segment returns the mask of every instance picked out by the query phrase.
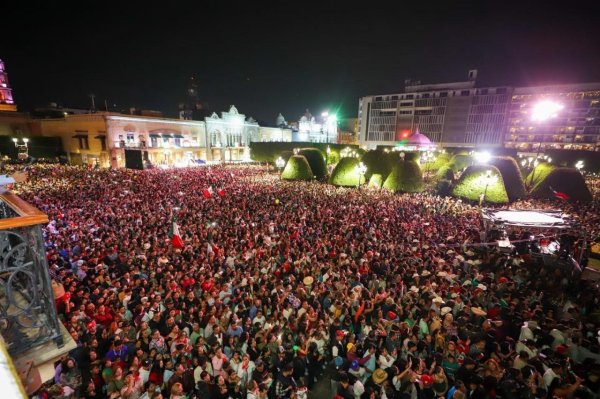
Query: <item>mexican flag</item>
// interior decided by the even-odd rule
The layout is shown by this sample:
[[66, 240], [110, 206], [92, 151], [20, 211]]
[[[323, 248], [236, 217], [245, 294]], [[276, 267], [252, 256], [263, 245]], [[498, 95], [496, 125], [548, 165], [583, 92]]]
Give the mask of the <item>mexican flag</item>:
[[208, 199], [212, 197], [213, 191], [212, 187], [211, 185], [208, 189], [204, 189], [202, 193], [205, 199]]
[[559, 192], [555, 190], [551, 187], [549, 187], [550, 189], [553, 193], [556, 198], [562, 199], [567, 201], [571, 199], [571, 197], [567, 194], [563, 192]]
[[179, 231], [179, 227], [176, 222], [174, 217], [172, 217], [172, 223], [171, 228], [169, 234], [170, 239], [171, 237], [171, 242], [174, 248], [183, 249], [184, 247], [184, 243], [182, 239]]

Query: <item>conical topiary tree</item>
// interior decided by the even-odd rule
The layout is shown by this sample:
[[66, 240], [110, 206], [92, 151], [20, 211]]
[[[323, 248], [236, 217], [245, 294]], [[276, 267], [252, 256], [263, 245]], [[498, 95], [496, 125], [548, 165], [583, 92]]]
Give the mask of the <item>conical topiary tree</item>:
[[436, 179], [439, 180], [447, 180], [451, 182], [454, 180], [454, 172], [449, 164], [440, 167], [436, 173]]
[[394, 164], [399, 158], [398, 153], [393, 151], [385, 151], [380, 149], [367, 151], [362, 157], [362, 161], [367, 168], [366, 179], [370, 180], [371, 176], [378, 173], [385, 180], [391, 171]]
[[420, 167], [416, 161], [408, 160], [399, 160], [394, 166], [390, 174], [384, 182], [383, 187], [384, 188], [394, 192], [405, 192], [410, 193], [421, 192], [424, 188], [422, 174]]
[[[360, 175], [358, 170], [359, 160], [358, 158], [350, 157], [345, 157], [340, 160], [332, 172], [329, 181], [330, 184], [338, 186], [354, 187], [358, 186]], [[362, 176], [361, 184], [364, 184], [366, 180], [364, 176]]]
[[371, 187], [377, 188], [381, 188], [383, 184], [384, 180], [382, 175], [378, 173], [374, 173], [376, 174], [372, 174], [369, 180], [368, 186]]
[[327, 175], [327, 170], [325, 162], [324, 155], [319, 149], [315, 148], [303, 148], [299, 150], [298, 155], [304, 156], [308, 162], [312, 171], [314, 175], [317, 179], [321, 179]]
[[495, 156], [490, 159], [489, 164], [495, 166], [500, 171], [508, 197], [511, 202], [524, 197], [526, 192], [521, 172], [514, 158], [507, 156]]
[[482, 194], [485, 194], [484, 202], [499, 204], [508, 203], [509, 199], [506, 191], [501, 173], [495, 166], [487, 165], [474, 165], [467, 168], [453, 188], [452, 192], [453, 196], [472, 201], [479, 201]]
[[569, 196], [571, 200], [586, 201], [592, 201], [592, 196], [581, 173], [577, 169], [571, 168], [557, 167], [551, 171], [535, 186], [531, 192], [531, 196], [535, 198], [545, 198], [550, 199], [557, 198], [555, 192], [563, 193]]
[[449, 164], [451, 157], [451, 155], [447, 153], [440, 153], [435, 156], [435, 157], [433, 161], [428, 165], [429, 170], [433, 172], [439, 170], [440, 168]]
[[540, 162], [538, 165], [534, 166], [525, 179], [524, 185], [528, 188], [530, 192], [534, 190], [536, 186], [542, 182], [557, 166], [547, 162]]
[[453, 155], [449, 163], [455, 172], [457, 172], [469, 166], [473, 163], [473, 158], [470, 154], [460, 153], [458, 154]]
[[280, 177], [285, 180], [312, 180], [314, 177], [313, 173], [309, 164], [305, 157], [301, 155], [292, 155], [289, 159]]

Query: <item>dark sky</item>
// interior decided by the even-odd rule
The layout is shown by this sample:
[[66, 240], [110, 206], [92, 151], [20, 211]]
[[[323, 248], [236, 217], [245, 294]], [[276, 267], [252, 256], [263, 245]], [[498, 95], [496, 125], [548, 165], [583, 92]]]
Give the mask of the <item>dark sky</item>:
[[289, 120], [296, 120], [308, 107], [315, 115], [325, 109], [338, 109], [342, 116], [356, 116], [359, 96], [401, 91], [405, 78], [421, 79], [422, 83], [463, 80], [469, 68], [478, 68], [480, 84], [526, 84], [600, 81], [600, 28], [597, 2], [563, 1], [559, 3], [522, 0], [517, 2], [479, 0], [475, 1], [362, 1], [357, 4], [320, 2], [280, 1], [275, 3], [219, 1], [219, 6], [208, 7], [206, 1], [195, 1], [188, 5], [178, 1], [161, 1], [159, 6], [122, 1], [77, 2], [70, 7], [45, 2], [34, 6], [22, 1], [2, 6], [3, 33], [0, 42], [0, 58], [5, 61], [16, 102], [23, 111], [53, 101], [69, 106], [89, 107], [89, 93], [95, 93], [97, 103], [116, 103], [118, 107], [156, 109], [174, 117], [179, 102], [184, 99], [189, 75], [198, 76], [200, 98], [220, 113], [234, 103], [241, 113], [272, 124], [279, 111]]

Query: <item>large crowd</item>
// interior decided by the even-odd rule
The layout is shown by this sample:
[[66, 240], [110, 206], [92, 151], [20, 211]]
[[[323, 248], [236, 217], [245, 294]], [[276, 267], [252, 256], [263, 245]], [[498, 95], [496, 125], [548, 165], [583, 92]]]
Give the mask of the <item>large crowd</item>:
[[[316, 182], [286, 182], [254, 166], [212, 166], [184, 169], [136, 171], [41, 165], [30, 170], [28, 182], [18, 185], [14, 191], [50, 216], [44, 233], [49, 271], [67, 292], [56, 300], [59, 315], [78, 346], [56, 365], [55, 379], [39, 393], [43, 398], [207, 398], [365, 398], [593, 398], [600, 389], [599, 288], [597, 282], [578, 278], [568, 270], [542, 265], [523, 248], [508, 254], [482, 244], [482, 223], [478, 207], [457, 200], [428, 194], [396, 195], [379, 190], [338, 188]], [[529, 208], [560, 207], [578, 220], [578, 236], [593, 240], [600, 232], [599, 204], [525, 202], [516, 205]], [[175, 219], [185, 247], [175, 248], [169, 234]]]

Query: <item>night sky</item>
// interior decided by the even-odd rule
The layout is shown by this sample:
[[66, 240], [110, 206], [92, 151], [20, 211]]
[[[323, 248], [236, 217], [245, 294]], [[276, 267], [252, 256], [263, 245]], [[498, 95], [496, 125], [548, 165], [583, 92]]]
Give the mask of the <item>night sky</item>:
[[234, 103], [240, 112], [272, 125], [279, 111], [289, 120], [297, 120], [307, 107], [316, 115], [325, 109], [339, 109], [340, 116], [356, 117], [359, 96], [399, 92], [406, 78], [420, 79], [423, 83], [464, 80], [468, 69], [478, 68], [480, 84], [525, 84], [585, 82], [600, 81], [600, 26], [595, 19], [599, 9], [596, 2], [564, 1], [560, 3], [529, 1], [511, 3], [504, 1], [415, 1], [416, 6], [407, 1], [344, 3], [284, 1], [274, 3], [221, 1], [219, 7], [207, 7], [205, 1], [196, 1], [187, 6], [177, 1], [160, 2], [160, 6], [122, 1], [81, 2], [69, 7], [45, 2], [34, 7], [22, 3], [2, 6], [3, 33], [0, 42], [0, 58], [5, 61], [18, 109], [26, 111], [53, 101], [65, 106], [90, 107], [89, 93], [95, 93], [98, 107], [106, 101], [124, 110], [130, 107], [161, 110], [168, 116], [176, 116], [178, 103], [184, 100], [189, 76], [198, 76], [200, 100], [208, 103], [211, 110], [222, 112]]

